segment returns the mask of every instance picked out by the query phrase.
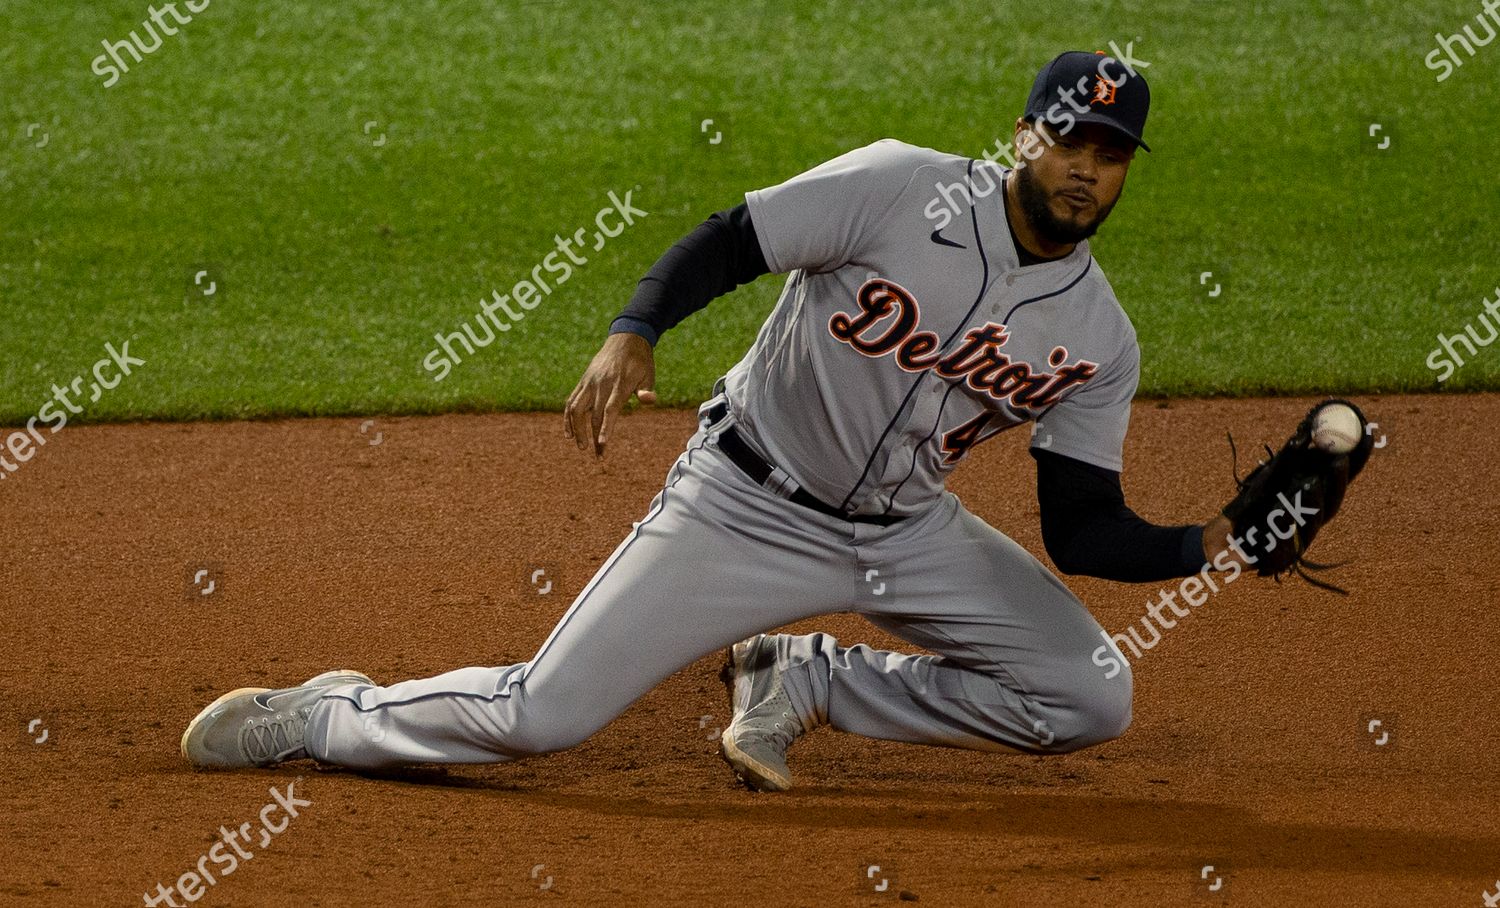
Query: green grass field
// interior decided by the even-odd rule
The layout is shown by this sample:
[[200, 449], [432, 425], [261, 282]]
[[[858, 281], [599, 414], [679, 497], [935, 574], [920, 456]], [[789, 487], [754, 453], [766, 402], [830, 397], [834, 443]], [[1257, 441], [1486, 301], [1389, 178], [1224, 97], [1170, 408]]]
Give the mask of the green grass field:
[[[1493, 136], [1500, 43], [1483, 48], [1441, 84], [1423, 62], [1437, 32], [1456, 33], [1481, 10], [1477, 2], [1351, 3], [1336, 11], [1287, 0], [1246, 6], [1224, 0], [1079, 3], [1056, 15], [1033, 3], [518, 2], [212, 3], [108, 89], [90, 62], [147, 18], [148, 0], [78, 4], [7, 0], [0, 97], [8, 122], [0, 159], [0, 423], [19, 423], [115, 342], [149, 363], [86, 410], [90, 421], [558, 408], [640, 275], [667, 246], [710, 212], [851, 148], [885, 136], [976, 156], [1009, 133], [1037, 68], [1057, 51], [1132, 41], [1154, 91], [1149, 155], [1139, 156], [1123, 201], [1093, 246], [1142, 340], [1144, 394], [1176, 395], [1394, 391], [1438, 387], [1425, 361], [1438, 332], [1459, 333], [1500, 283]], [[420, 365], [437, 332], [455, 332], [492, 290], [516, 283], [553, 248], [552, 236], [586, 226], [614, 189], [650, 215], [611, 241], [511, 331], [436, 382]], [[782, 282], [764, 277], [669, 333], [656, 351], [664, 402], [695, 403], [748, 346]], [[1443, 389], [1500, 388], [1500, 346], [1464, 366]], [[191, 290], [197, 264], [213, 263], [214, 296]], [[1210, 269], [1226, 283], [1220, 299], [1205, 299], [1197, 275]], [[1394, 139], [1382, 152], [1366, 134], [1373, 122]], [[711, 146], [699, 123], [712, 117], [723, 141]]]

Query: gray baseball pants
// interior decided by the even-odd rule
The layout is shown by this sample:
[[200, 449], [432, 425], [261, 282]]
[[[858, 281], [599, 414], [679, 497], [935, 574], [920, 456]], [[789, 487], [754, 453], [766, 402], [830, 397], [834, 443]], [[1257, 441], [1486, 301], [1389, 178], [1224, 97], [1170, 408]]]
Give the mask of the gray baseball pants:
[[413, 763], [488, 763], [562, 750], [584, 741], [675, 671], [752, 634], [821, 614], [851, 612], [937, 655], [913, 655], [840, 644], [827, 634], [779, 637], [777, 649], [794, 708], [802, 715], [866, 737], [983, 750], [1060, 754], [1120, 736], [1131, 721], [1132, 680], [1128, 666], [1110, 679], [1090, 655], [1101, 643], [1101, 628], [1078, 599], [1029, 552], [966, 510], [955, 495], [946, 492], [924, 512], [888, 527], [828, 517], [786, 500], [753, 482], [715, 446], [714, 426], [702, 426], [673, 466], [647, 514], [592, 578], [531, 660], [503, 667], [471, 667], [393, 685], [340, 687], [319, 701], [308, 719], [307, 750], [318, 760], [357, 769]]

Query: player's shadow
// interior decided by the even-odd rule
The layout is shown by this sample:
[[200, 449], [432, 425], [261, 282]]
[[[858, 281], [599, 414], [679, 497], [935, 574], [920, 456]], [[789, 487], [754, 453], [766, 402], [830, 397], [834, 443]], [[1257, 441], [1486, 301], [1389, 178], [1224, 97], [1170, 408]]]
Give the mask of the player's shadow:
[[[1054, 838], [1063, 841], [1135, 848], [1133, 862], [1167, 871], [1196, 866], [1207, 857], [1233, 855], [1236, 871], [1254, 867], [1315, 872], [1389, 873], [1396, 872], [1481, 877], [1493, 871], [1494, 855], [1500, 852], [1500, 837], [1480, 837], [1328, 823], [1287, 822], [1266, 818], [1241, 807], [1205, 802], [1049, 793], [949, 794], [914, 788], [885, 788], [856, 792], [839, 788], [808, 786], [775, 796], [731, 789], [710, 802], [658, 797], [621, 798], [593, 793], [556, 792], [422, 767], [364, 776], [410, 784], [469, 789], [544, 809], [556, 808], [610, 816], [818, 829], [886, 829], [919, 832], [968, 833], [1004, 839]], [[1066, 868], [1092, 873], [1098, 861], [1088, 858], [1066, 866], [1048, 865], [1050, 874]]]

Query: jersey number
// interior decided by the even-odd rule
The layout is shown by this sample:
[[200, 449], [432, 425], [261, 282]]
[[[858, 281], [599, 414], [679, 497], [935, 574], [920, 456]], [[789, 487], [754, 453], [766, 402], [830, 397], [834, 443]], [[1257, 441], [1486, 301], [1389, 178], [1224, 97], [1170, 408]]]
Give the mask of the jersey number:
[[941, 441], [941, 449], [944, 454], [943, 463], [952, 464], [963, 458], [972, 447], [982, 440], [981, 432], [994, 414], [984, 413], [943, 434]]

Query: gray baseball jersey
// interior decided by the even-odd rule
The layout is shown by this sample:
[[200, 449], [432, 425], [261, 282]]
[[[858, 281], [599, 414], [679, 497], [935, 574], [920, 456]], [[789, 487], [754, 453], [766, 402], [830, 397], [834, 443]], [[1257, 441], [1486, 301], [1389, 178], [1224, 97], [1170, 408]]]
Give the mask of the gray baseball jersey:
[[938, 496], [947, 475], [974, 444], [1008, 428], [1045, 416], [1032, 444], [1117, 472], [1140, 364], [1135, 332], [1084, 241], [1063, 259], [1019, 268], [1000, 188], [1005, 168], [886, 139], [845, 154], [777, 186], [748, 193], [746, 199], [767, 262], [774, 272], [792, 272], [777, 305], [748, 354], [726, 377], [728, 401], [747, 440], [815, 496], [850, 513], [911, 515]]
[[[309, 715], [305, 747], [319, 760], [358, 768], [416, 762], [502, 761], [570, 747], [592, 734], [674, 671], [751, 634], [829, 612], [852, 611], [933, 654], [907, 654], [841, 644], [826, 634], [776, 637], [777, 658], [791, 705], [803, 720], [873, 737], [959, 747], [1059, 753], [1115, 738], [1130, 722], [1132, 680], [1128, 665], [1109, 673], [1094, 657], [1106, 635], [1078, 599], [1031, 554], [964, 508], [942, 481], [971, 447], [998, 431], [1041, 417], [1035, 445], [1117, 471], [1139, 362], [1133, 331], [1084, 244], [1059, 261], [1019, 268], [998, 187], [1001, 168], [886, 140], [843, 156], [781, 185], [747, 195], [767, 263], [792, 275], [749, 354], [729, 373], [645, 517], [595, 574], [533, 658], [520, 664], [460, 669], [422, 680], [330, 690]], [[730, 426], [812, 494], [851, 513], [905, 515], [895, 523], [846, 521], [790, 501], [789, 479], [756, 483], [719, 447], [722, 433]], [[942, 216], [943, 188], [973, 178], [974, 196]]]

